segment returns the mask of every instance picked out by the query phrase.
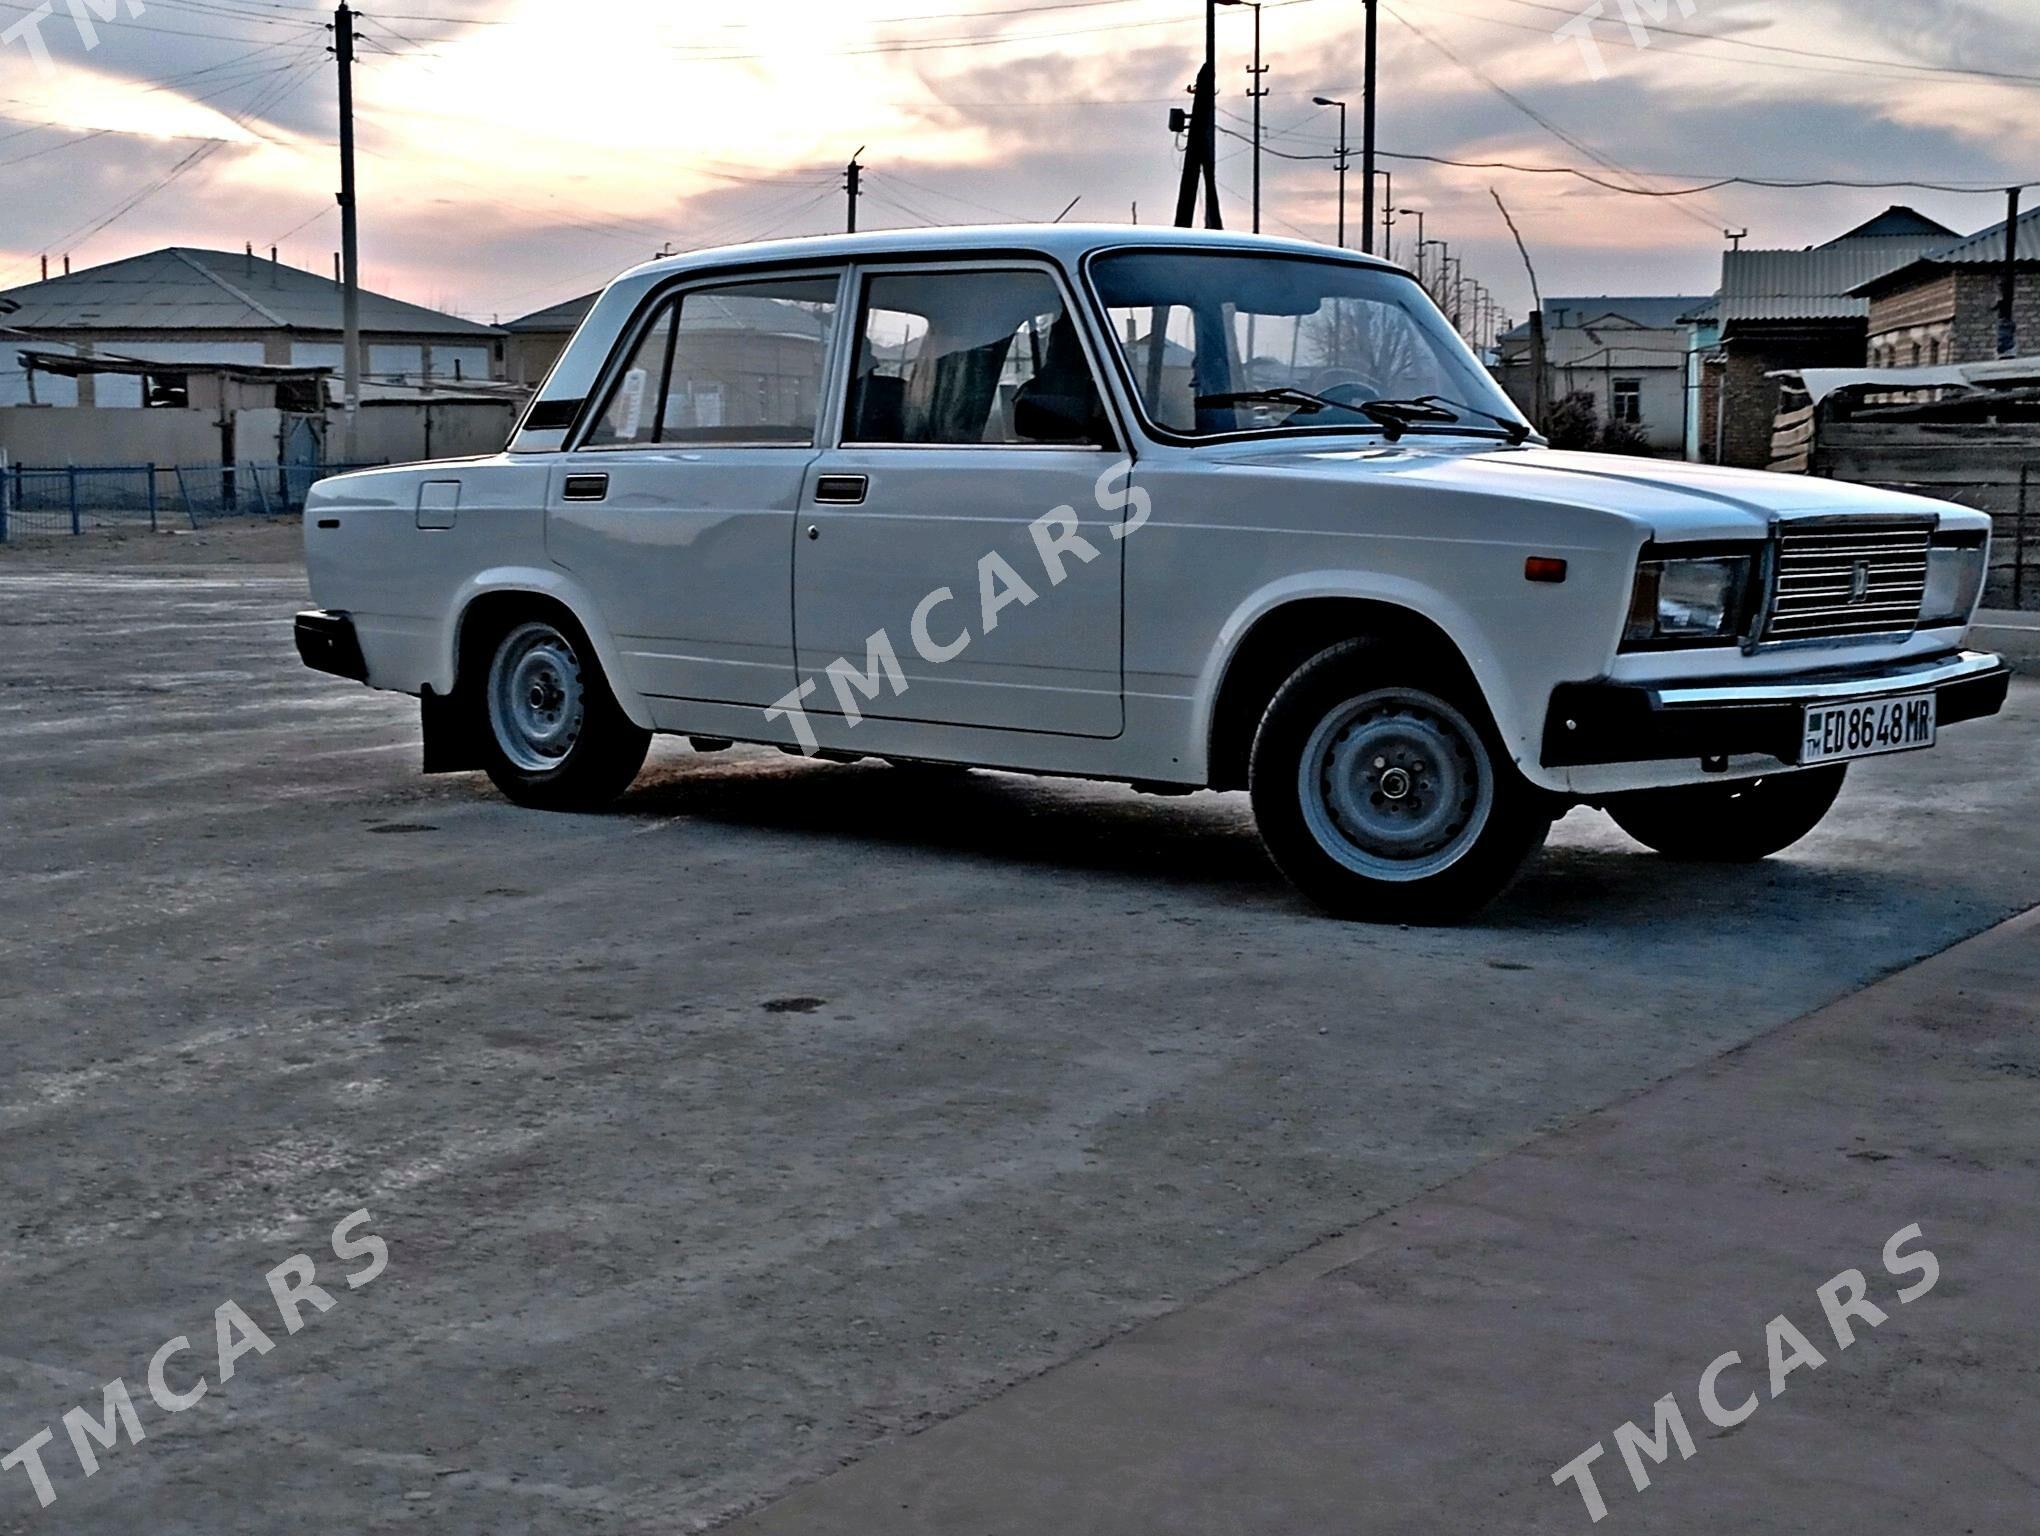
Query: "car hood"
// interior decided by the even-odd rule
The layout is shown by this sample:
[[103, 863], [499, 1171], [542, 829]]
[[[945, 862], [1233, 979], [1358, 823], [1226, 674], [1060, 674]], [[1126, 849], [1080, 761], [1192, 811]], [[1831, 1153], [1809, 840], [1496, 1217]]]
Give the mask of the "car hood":
[[1411, 436], [1396, 444], [1257, 447], [1233, 462], [1359, 479], [1386, 475], [1406, 490], [1562, 505], [1614, 514], [1644, 526], [1655, 540], [1682, 541], [1763, 536], [1774, 519], [1816, 515], [1940, 515], [1949, 522], [1984, 522], [1981, 516], [1942, 502], [1830, 480], [1664, 460], [1497, 444], [1470, 450], [1463, 442], [1422, 442]]

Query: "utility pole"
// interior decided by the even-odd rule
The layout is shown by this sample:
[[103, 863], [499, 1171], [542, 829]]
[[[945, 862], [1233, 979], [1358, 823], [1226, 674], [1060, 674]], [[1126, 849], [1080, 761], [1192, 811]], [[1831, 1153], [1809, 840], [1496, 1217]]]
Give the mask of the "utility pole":
[[1416, 218], [1416, 286], [1421, 289], [1424, 284], [1424, 212], [1421, 208], [1397, 208], [1395, 212]]
[[[1378, 0], [1365, 0], [1365, 68], [1363, 114], [1363, 180], [1365, 184], [1362, 251], [1371, 255], [1374, 251], [1374, 220], [1376, 165], [1377, 36]], [[1344, 128], [1342, 115], [1342, 147], [1344, 140]]]
[[862, 168], [858, 158], [868, 146], [860, 146], [846, 166], [847, 217], [846, 233], [857, 232], [857, 206], [860, 193]]
[[1193, 90], [1193, 106], [1186, 121], [1179, 108], [1171, 111], [1171, 128], [1178, 130], [1187, 128], [1189, 138], [1180, 183], [1175, 222], [1176, 227], [1192, 227], [1200, 182], [1204, 194], [1206, 228], [1222, 229], [1216, 180], [1215, 65], [1216, 43], [1216, 8], [1219, 3], [1236, 4], [1244, 0], [1206, 0], [1205, 57]]
[[1384, 173], [1385, 188], [1382, 212], [1383, 224], [1382, 253], [1386, 260], [1394, 261], [1394, 242], [1393, 231], [1396, 221], [1394, 205], [1392, 173]]
[[1531, 421], [1541, 434], [1547, 428], [1548, 400], [1547, 348], [1541, 289], [1525, 243], [1512, 217], [1496, 191], [1491, 188], [1491, 194], [1517, 244], [1529, 277], [1533, 306], [1529, 320], [1533, 372]]
[[1262, 79], [1269, 70], [1262, 61], [1261, 0], [1250, 0], [1254, 17], [1254, 60], [1248, 71], [1252, 80], [1252, 87], [1248, 93], [1253, 102], [1252, 232], [1261, 233], [1262, 164], [1262, 101], [1270, 94]]
[[[1342, 249], [1346, 244], [1346, 174], [1349, 163], [1349, 147], [1347, 137], [1347, 102], [1321, 96], [1313, 97], [1313, 103], [1320, 106], [1337, 108], [1340, 115], [1339, 143], [1337, 148], [1338, 196], [1338, 225], [1337, 243]], [[1371, 231], [1371, 208], [1368, 224]]]
[[1431, 269], [1426, 290], [1442, 310], [1445, 302], [1444, 280], [1451, 260], [1449, 240], [1437, 239], [1427, 243], [1441, 252], [1436, 265]]
[[1997, 351], [2000, 358], [2016, 357], [2018, 344], [2016, 306], [2021, 188], [2014, 187], [2008, 190], [2008, 211], [2005, 240], [2005, 251], [2000, 297]]
[[337, 60], [341, 187], [338, 197], [342, 220], [342, 300], [344, 417], [343, 454], [348, 462], [356, 460], [358, 448], [358, 411], [361, 381], [361, 351], [359, 289], [359, 266], [352, 74], [354, 59], [354, 14], [343, 0], [335, 10], [334, 51]]

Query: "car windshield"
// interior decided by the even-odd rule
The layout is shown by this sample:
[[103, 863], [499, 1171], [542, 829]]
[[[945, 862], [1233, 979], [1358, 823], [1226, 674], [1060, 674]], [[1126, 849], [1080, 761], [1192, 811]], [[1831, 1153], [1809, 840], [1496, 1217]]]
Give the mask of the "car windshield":
[[1149, 420], [1170, 432], [1193, 438], [1276, 430], [1485, 433], [1519, 438], [1529, 426], [1418, 284], [1399, 271], [1327, 258], [1214, 251], [1148, 251], [1102, 255], [1091, 264], [1092, 279]]

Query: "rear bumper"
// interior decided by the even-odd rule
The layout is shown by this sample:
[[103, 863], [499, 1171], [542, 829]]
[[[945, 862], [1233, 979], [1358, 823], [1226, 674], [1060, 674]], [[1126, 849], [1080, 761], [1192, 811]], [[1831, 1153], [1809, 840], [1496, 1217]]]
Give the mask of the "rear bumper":
[[306, 611], [295, 616], [294, 637], [299, 655], [308, 668], [361, 682], [367, 681], [368, 669], [351, 617], [344, 612]]
[[1549, 768], [1562, 768], [1637, 762], [1767, 755], [1789, 764], [1799, 761], [1804, 708], [1811, 704], [1853, 702], [1931, 691], [1937, 695], [1937, 723], [1947, 725], [1994, 715], [2005, 705], [2011, 670], [1996, 654], [1967, 652], [1865, 672], [1826, 672], [1757, 679], [1727, 679], [1656, 686], [1605, 682], [1564, 684], [1555, 689], [1543, 739], [1542, 763]]

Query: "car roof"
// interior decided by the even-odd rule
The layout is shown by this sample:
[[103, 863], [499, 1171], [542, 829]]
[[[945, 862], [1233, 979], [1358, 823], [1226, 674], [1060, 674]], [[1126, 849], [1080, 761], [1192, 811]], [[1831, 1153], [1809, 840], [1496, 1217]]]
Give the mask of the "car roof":
[[642, 264], [624, 276], [661, 275], [737, 263], [768, 263], [860, 258], [903, 258], [931, 254], [1034, 252], [1069, 264], [1094, 251], [1132, 246], [1195, 249], [1264, 250], [1274, 253], [1332, 256], [1391, 269], [1394, 264], [1358, 252], [1305, 240], [1237, 232], [1139, 225], [1014, 224], [895, 229], [780, 240], [700, 249]]

